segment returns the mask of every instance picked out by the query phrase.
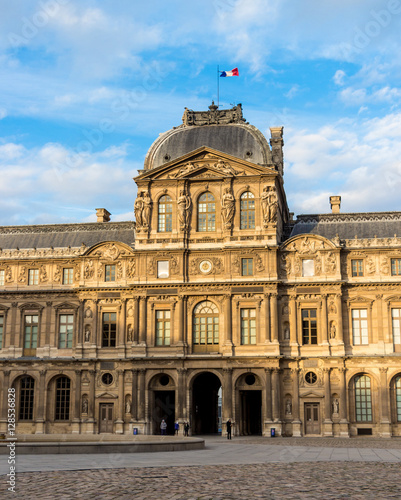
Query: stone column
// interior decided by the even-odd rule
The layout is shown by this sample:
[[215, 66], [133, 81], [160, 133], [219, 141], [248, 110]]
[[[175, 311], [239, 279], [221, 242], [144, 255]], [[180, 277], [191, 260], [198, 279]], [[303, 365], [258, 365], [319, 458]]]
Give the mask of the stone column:
[[270, 331], [270, 295], [266, 293], [264, 295], [264, 307], [265, 327], [265, 337], [264, 342], [267, 344], [271, 342]]
[[146, 297], [140, 297], [140, 304], [139, 325], [139, 343], [143, 345], [146, 345], [146, 313], [147, 301]]
[[297, 309], [296, 296], [291, 294], [289, 303], [290, 309], [290, 344], [298, 346], [297, 329]]
[[327, 312], [327, 294], [322, 294], [321, 299], [321, 315], [320, 319], [321, 325], [321, 340], [322, 344], [329, 344], [328, 330], [327, 317], [328, 319]]
[[[1, 432], [7, 435], [8, 425], [8, 389], [10, 389], [10, 376], [11, 370], [4, 370], [3, 373], [4, 377], [3, 378], [3, 385], [2, 390], [3, 394], [1, 412]], [[16, 398], [16, 390], [13, 394], [14, 394]]]
[[299, 374], [300, 368], [295, 368], [291, 370], [293, 382], [292, 387], [293, 394], [292, 415], [293, 419], [292, 423], [292, 427], [293, 437], [301, 437], [301, 422], [299, 416]]
[[280, 401], [280, 369], [274, 367], [272, 375], [272, 408], [273, 420], [276, 424], [280, 422], [280, 409], [279, 405]]
[[379, 392], [380, 396], [380, 412], [381, 416], [380, 421], [380, 433], [381, 437], [390, 438], [391, 436], [391, 424], [389, 416], [389, 388], [387, 380], [388, 367], [380, 367], [380, 388]]
[[223, 398], [222, 417], [224, 423], [229, 419], [233, 420], [232, 397], [232, 368], [223, 368]]
[[336, 295], [337, 318], [338, 327], [337, 330], [337, 334], [338, 342], [340, 343], [344, 343], [343, 330], [343, 319], [342, 302], [342, 298], [341, 294], [337, 294], [339, 295]]
[[132, 418], [135, 422], [138, 418], [138, 370], [134, 369], [132, 371], [132, 401], [131, 410]]
[[133, 327], [134, 331], [133, 336], [134, 344], [138, 344], [139, 340], [139, 297], [134, 297], [134, 322]]
[[146, 370], [144, 369], [140, 369], [139, 371], [138, 384], [138, 400], [137, 404], [138, 408], [138, 420], [143, 421], [145, 420], [145, 374]]
[[265, 402], [266, 406], [265, 409], [265, 413], [266, 421], [268, 422], [272, 422], [272, 382], [271, 377], [272, 369], [270, 368], [266, 368], [265, 371], [266, 376], [265, 397]]
[[274, 293], [270, 295], [270, 301], [271, 323], [271, 334], [272, 342], [274, 343], [278, 343], [278, 328], [277, 307], [277, 297], [278, 297], [277, 293]]
[[72, 426], [72, 433], [80, 433], [81, 409], [81, 370], [75, 370], [75, 392], [73, 417]]
[[349, 437], [349, 430], [347, 414], [347, 385], [346, 374], [347, 368], [339, 368], [340, 382], [340, 407], [339, 411], [340, 415], [340, 437]]
[[184, 344], [184, 317], [183, 313], [184, 303], [184, 297], [182, 296], [178, 296], [178, 311], [177, 318], [178, 328], [175, 328], [176, 331], [178, 331], [178, 337], [176, 343], [176, 345], [181, 346]]
[[231, 346], [232, 344], [232, 303], [231, 296], [232, 295], [228, 294], [224, 297], [226, 298], [225, 303], [225, 317], [226, 329], [225, 327], [226, 332], [225, 345]]
[[123, 427], [125, 408], [125, 399], [124, 394], [125, 396], [124, 383], [124, 370], [117, 370], [118, 382], [118, 397], [117, 410], [116, 429], [115, 427], [116, 434], [123, 434]]
[[180, 368], [177, 370], [178, 374], [178, 384], [176, 392], [175, 417], [177, 421], [178, 419], [179, 425], [179, 434], [182, 435], [184, 434], [185, 408], [186, 383], [186, 368]]
[[91, 369], [93, 370], [88, 370], [88, 374], [90, 382], [89, 394], [88, 411], [88, 432], [92, 431], [92, 433], [95, 433], [95, 415], [96, 411], [95, 404], [95, 370]]
[[333, 423], [331, 417], [331, 396], [330, 373], [330, 368], [323, 368], [324, 378], [324, 388], [325, 392], [324, 407], [324, 422], [323, 426], [324, 426], [323, 432], [324, 436], [333, 436]]
[[123, 299], [122, 304], [120, 308], [119, 322], [119, 326], [117, 334], [118, 334], [118, 338], [117, 345], [121, 347], [125, 348], [126, 344], [126, 333], [127, 329], [126, 314], [126, 299]]
[[45, 432], [44, 425], [46, 419], [45, 410], [45, 399], [46, 393], [45, 384], [46, 370], [42, 370], [38, 373], [40, 374], [39, 388], [38, 399], [37, 410], [36, 427], [35, 434], [42, 434]]

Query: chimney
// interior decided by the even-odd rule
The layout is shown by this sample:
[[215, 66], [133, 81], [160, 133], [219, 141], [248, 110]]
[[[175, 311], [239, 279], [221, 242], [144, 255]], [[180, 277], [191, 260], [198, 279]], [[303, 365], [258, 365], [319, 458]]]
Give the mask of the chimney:
[[109, 222], [111, 213], [110, 213], [104, 208], [98, 208], [96, 209], [97, 221], [98, 223], [107, 222]]
[[330, 196], [330, 204], [332, 211], [333, 215], [334, 214], [340, 213], [341, 200], [341, 196]]

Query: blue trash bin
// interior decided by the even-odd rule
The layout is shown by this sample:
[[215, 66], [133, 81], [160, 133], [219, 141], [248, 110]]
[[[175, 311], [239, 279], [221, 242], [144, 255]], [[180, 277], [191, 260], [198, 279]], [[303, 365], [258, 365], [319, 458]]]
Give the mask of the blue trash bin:
[[271, 428], [271, 437], [275, 437], [275, 428]]

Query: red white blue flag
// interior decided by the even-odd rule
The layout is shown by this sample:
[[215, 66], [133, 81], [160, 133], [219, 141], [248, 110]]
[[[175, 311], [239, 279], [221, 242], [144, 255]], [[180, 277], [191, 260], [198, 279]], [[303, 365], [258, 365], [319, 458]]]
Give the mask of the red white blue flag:
[[224, 77], [239, 76], [239, 73], [238, 68], [234, 68], [233, 70], [229, 71], [223, 71], [221, 72], [220, 77]]

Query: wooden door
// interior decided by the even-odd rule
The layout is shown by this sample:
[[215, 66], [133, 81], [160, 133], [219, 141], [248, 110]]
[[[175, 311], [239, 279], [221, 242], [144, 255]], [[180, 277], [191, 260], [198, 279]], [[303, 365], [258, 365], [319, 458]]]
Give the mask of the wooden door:
[[100, 422], [99, 433], [113, 433], [113, 403], [101, 403], [99, 408]]
[[320, 434], [320, 412], [319, 403], [305, 403], [305, 434]]

